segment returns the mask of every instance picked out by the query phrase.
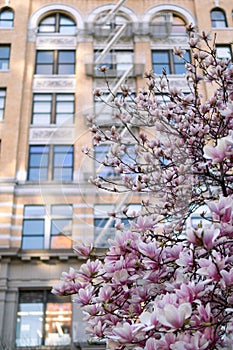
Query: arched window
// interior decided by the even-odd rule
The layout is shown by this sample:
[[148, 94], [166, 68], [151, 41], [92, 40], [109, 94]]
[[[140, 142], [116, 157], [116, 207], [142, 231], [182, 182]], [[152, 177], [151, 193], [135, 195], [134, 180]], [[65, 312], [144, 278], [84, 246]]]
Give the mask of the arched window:
[[154, 36], [160, 37], [172, 35], [185, 35], [186, 33], [186, 24], [184, 20], [182, 18], [175, 14], [171, 12], [166, 11], [162, 11], [158, 13], [157, 13], [153, 19], [150, 25], [151, 29], [151, 35]]
[[76, 25], [73, 19], [72, 19], [68, 16], [62, 13], [54, 13], [47, 16], [40, 21], [38, 28], [38, 32], [41, 33], [54, 33], [67, 34], [74, 35], [76, 31]]
[[7, 28], [5, 29], [12, 28], [14, 25], [14, 13], [12, 9], [8, 7], [5, 7], [0, 10], [0, 28]]
[[227, 27], [227, 23], [225, 14], [223, 10], [219, 8], [214, 8], [211, 12], [210, 14], [212, 26], [212, 28], [223, 28]]

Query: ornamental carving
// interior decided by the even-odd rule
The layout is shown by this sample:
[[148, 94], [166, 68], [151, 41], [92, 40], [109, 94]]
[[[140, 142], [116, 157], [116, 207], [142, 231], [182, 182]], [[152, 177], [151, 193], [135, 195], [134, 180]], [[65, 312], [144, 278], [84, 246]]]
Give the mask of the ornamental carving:
[[33, 125], [30, 129], [30, 142], [37, 142], [55, 144], [58, 142], [61, 143], [71, 142], [72, 143], [74, 139], [74, 128], [66, 128], [65, 126], [59, 125], [60, 126], [56, 126], [49, 128], [33, 128]]
[[62, 91], [62, 90], [66, 91], [67, 89], [71, 90], [75, 90], [75, 78], [67, 78], [63, 79], [54, 77], [55, 78], [40, 78], [35, 77], [34, 80], [34, 90], [57, 90]]
[[42, 47], [40, 46], [52, 48], [54, 49], [62, 47], [62, 48], [67, 47], [71, 48], [69, 47], [75, 48], [76, 46], [76, 38], [74, 37], [60, 37], [42, 36], [44, 37], [37, 36], [37, 47]]

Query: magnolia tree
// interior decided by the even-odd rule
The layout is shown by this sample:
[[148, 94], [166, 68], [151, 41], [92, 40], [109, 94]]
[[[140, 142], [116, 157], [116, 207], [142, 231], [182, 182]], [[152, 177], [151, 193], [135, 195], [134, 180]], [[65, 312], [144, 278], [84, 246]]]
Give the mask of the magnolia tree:
[[[74, 301], [82, 307], [87, 323], [87, 331], [91, 336], [106, 339], [108, 349], [171, 350], [233, 349], [233, 144], [233, 68], [228, 59], [217, 59], [214, 40], [204, 33], [198, 36], [190, 25], [188, 29], [191, 62], [186, 61], [186, 90], [180, 90], [169, 80], [165, 71], [159, 77], [152, 72], [146, 73], [147, 87], [134, 96], [127, 85], [123, 85], [120, 98], [113, 94], [116, 124], [109, 130], [93, 125], [93, 148], [104, 144], [109, 145], [109, 152], [102, 163], [102, 167], [109, 167], [114, 170], [114, 178], [101, 176], [90, 180], [99, 188], [114, 192], [127, 192], [141, 194], [141, 212], [128, 215], [126, 208], [123, 213], [130, 221], [130, 227], [124, 227], [124, 221], [117, 221], [115, 239], [109, 241], [109, 248], [101, 259], [94, 256], [92, 246], [78, 245], [75, 249], [79, 255], [86, 257], [86, 261], [78, 271], [73, 268], [62, 274], [60, 283], [53, 288], [53, 293], [61, 295], [74, 294]], [[201, 212], [202, 219], [196, 226], [187, 228], [187, 220], [198, 207], [205, 208]], [[179, 47], [173, 50], [182, 62], [187, 56]], [[94, 158], [93, 149], [86, 148], [84, 152]], [[102, 91], [96, 90], [95, 95], [102, 99]], [[111, 213], [115, 218], [119, 213]]]

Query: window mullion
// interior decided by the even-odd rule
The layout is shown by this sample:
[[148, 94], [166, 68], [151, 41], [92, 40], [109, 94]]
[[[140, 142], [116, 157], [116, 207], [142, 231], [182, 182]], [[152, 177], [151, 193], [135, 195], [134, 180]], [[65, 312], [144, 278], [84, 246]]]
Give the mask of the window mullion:
[[57, 94], [53, 93], [52, 96], [52, 101], [51, 116], [51, 121], [49, 121], [53, 124], [57, 123], [56, 122], [56, 108], [57, 100], [56, 102]]
[[49, 215], [46, 215], [46, 212], [47, 214], [49, 209], [51, 208], [46, 208], [46, 211], [44, 220], [44, 249], [49, 249], [50, 247], [50, 226], [51, 228], [50, 220], [51, 222], [50, 217], [50, 212], [51, 211], [49, 211]]
[[58, 50], [54, 50], [54, 55], [53, 70], [53, 74], [58, 74]]
[[53, 180], [53, 165], [54, 149], [53, 145], [48, 146], [49, 148], [49, 157], [48, 172], [48, 180]]
[[169, 50], [169, 61], [171, 74], [175, 74], [174, 63], [173, 55], [173, 51], [171, 50]]

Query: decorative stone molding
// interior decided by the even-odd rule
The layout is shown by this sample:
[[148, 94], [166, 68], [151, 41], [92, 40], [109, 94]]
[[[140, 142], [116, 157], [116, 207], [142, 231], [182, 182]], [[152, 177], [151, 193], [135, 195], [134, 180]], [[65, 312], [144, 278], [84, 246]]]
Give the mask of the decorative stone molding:
[[84, 22], [82, 17], [75, 7], [72, 6], [67, 4], [66, 5], [59, 3], [55, 3], [51, 4], [47, 4], [43, 6], [34, 12], [31, 16], [29, 20], [28, 29], [28, 41], [35, 41], [37, 36], [37, 28], [40, 21], [46, 14], [47, 13], [54, 11], [63, 11], [67, 13], [69, 15], [75, 20], [77, 27], [77, 31], [85, 29], [84, 28]]
[[179, 15], [184, 19], [187, 24], [189, 24], [191, 23], [195, 25], [196, 24], [196, 20], [194, 16], [186, 9], [180, 6], [171, 4], [161, 4], [152, 7], [145, 12], [143, 16], [143, 22], [145, 23], [149, 23], [156, 13], [158, 13], [162, 11], [168, 11], [173, 12]]
[[30, 128], [29, 139], [29, 143], [38, 144], [68, 144], [66, 143], [72, 144], [74, 143], [75, 137], [74, 127], [72, 126], [69, 127], [65, 125], [54, 125], [50, 127], [37, 127], [31, 126]]
[[74, 92], [75, 90], [76, 84], [76, 80], [75, 76], [53, 76], [43, 76], [35, 75], [34, 78], [33, 87], [33, 91], [44, 92]]
[[53, 36], [49, 35], [37, 35], [36, 41], [36, 45], [37, 49], [74, 49], [76, 46], [76, 38], [74, 35], [73, 37], [71, 36], [58, 35], [54, 34]]

